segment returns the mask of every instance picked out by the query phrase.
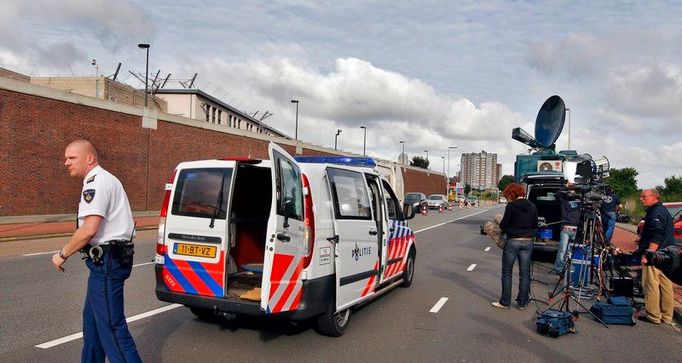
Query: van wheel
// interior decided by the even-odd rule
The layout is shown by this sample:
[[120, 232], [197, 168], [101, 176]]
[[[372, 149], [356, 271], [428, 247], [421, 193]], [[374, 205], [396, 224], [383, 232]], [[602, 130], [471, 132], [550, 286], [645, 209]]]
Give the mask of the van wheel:
[[403, 273], [403, 281], [401, 285], [403, 287], [407, 287], [411, 286], [413, 279], [414, 275], [415, 259], [415, 253], [414, 249], [411, 249], [408, 256], [404, 272]]
[[316, 325], [316, 330], [321, 334], [326, 336], [337, 337], [342, 336], [349, 323], [351, 313], [349, 308], [343, 310], [338, 312], [334, 312], [335, 308], [335, 304], [331, 303], [327, 312], [317, 318]]
[[207, 320], [211, 319], [216, 316], [215, 315], [213, 311], [209, 309], [193, 307], [189, 307], [190, 311], [198, 318], [203, 320]]

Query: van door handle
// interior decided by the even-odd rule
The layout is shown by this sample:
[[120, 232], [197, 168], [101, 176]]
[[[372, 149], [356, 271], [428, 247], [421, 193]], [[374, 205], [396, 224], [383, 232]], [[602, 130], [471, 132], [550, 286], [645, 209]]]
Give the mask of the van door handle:
[[373, 228], [369, 230], [369, 235], [377, 235], [378, 233], [376, 229]]
[[289, 242], [291, 239], [291, 237], [283, 233], [278, 233], [276, 236], [277, 239], [283, 242]]

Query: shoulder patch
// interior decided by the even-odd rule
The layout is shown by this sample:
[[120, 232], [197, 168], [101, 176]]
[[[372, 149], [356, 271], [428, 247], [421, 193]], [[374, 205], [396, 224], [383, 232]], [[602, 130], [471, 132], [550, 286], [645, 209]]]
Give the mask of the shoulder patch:
[[95, 189], [88, 189], [83, 191], [83, 198], [86, 203], [90, 203], [94, 198], [95, 194]]
[[94, 181], [97, 174], [94, 175], [87, 179], [86, 184], [89, 183], [93, 182]]

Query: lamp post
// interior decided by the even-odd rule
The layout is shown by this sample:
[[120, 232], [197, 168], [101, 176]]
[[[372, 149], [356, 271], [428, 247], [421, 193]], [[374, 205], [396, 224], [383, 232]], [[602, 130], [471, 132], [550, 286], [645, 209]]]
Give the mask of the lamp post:
[[298, 112], [299, 100], [291, 100], [291, 103], [295, 103], [296, 104], [295, 123], [295, 140], [298, 141], [297, 135], [298, 125]]
[[428, 161], [429, 160], [428, 151], [429, 150], [424, 150], [424, 151], [426, 154], [426, 160]]
[[363, 156], [366, 156], [366, 133], [367, 129], [366, 126], [362, 126], [359, 128], [363, 129], [364, 133], [363, 138]]
[[570, 108], [566, 108], [566, 112], [568, 113], [568, 148], [570, 151], [571, 145], [570, 147], [571, 131], [571, 112]]
[[402, 145], [402, 149], [401, 160], [402, 164], [406, 164], [405, 161], [405, 142], [406, 141], [402, 140], [400, 142]]
[[335, 135], [335, 142], [334, 149], [337, 150], [337, 139], [342, 130], [341, 129], [337, 129], [337, 131]]
[[455, 146], [449, 146], [448, 149], [448, 156], [447, 173], [448, 178], [450, 174], [450, 150], [452, 149], [456, 149], [459, 147]]
[[146, 50], [146, 58], [145, 79], [145, 89], [144, 106], [147, 107], [148, 105], [148, 68], [149, 52], [150, 44], [144, 43], [139, 43], [138, 47]]
[[[445, 157], [443, 156], [441, 156], [442, 162], [443, 174], [445, 174]], [[446, 177], [447, 179], [447, 174]]]

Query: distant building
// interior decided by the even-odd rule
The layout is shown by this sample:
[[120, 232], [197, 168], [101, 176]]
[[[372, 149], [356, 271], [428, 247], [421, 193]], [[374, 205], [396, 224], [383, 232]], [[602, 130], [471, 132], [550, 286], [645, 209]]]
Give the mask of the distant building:
[[[30, 83], [37, 85], [63, 90], [68, 92], [138, 107], [144, 107], [144, 90], [138, 90], [126, 84], [104, 77], [30, 77]], [[150, 94], [148, 97], [148, 107], [154, 107], [163, 112], [167, 112], [167, 105], [165, 101]]]
[[496, 189], [499, 178], [499, 174], [501, 169], [501, 165], [497, 163], [497, 154], [493, 153], [488, 153], [484, 151], [480, 153], [464, 153], [461, 157], [461, 181], [464, 185], [468, 185], [473, 189]]
[[12, 79], [24, 82], [30, 82], [30, 77], [4, 68], [0, 67], [0, 77]]
[[290, 137], [279, 131], [270, 127], [262, 122], [262, 119], [249, 115], [210, 95], [198, 89], [162, 89], [156, 90], [156, 96], [167, 103], [168, 107], [167, 113], [224, 126], [258, 133], [268, 135], [289, 138]]

